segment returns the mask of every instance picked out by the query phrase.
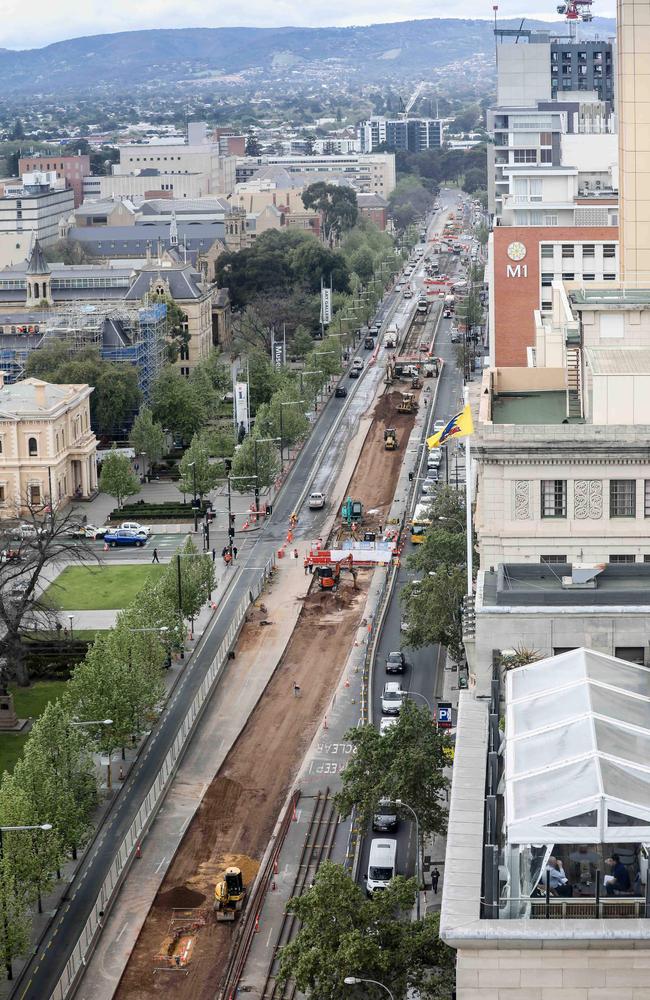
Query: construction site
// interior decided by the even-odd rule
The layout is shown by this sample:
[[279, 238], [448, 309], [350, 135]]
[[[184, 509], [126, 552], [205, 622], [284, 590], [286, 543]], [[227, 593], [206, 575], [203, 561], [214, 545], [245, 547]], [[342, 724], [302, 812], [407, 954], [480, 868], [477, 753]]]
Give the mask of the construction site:
[[[409, 437], [419, 408], [425, 407], [430, 388], [408, 389], [412, 401], [405, 407], [402, 392], [384, 380], [355, 441], [358, 457], [352, 473], [338, 483], [339, 501], [328, 538], [302, 543], [297, 571], [308, 573], [306, 596], [299, 598], [295, 626], [270, 680], [240, 735], [205, 792], [159, 887], [115, 995], [121, 1000], [159, 997], [173, 989], [174, 997], [211, 1000], [218, 994], [240, 922], [239, 918], [293, 784], [339, 682], [363, 619], [366, 596], [376, 567], [393, 561], [398, 525], [390, 525], [390, 512]], [[270, 641], [276, 613], [272, 605], [283, 598], [276, 592], [264, 597], [247, 620], [235, 650], [237, 659]], [[413, 322], [404, 336], [407, 351], [422, 335], [423, 325]], [[336, 832], [336, 813], [328, 803], [331, 831], [329, 851]], [[394, 447], [385, 448], [386, 430], [394, 436]]]

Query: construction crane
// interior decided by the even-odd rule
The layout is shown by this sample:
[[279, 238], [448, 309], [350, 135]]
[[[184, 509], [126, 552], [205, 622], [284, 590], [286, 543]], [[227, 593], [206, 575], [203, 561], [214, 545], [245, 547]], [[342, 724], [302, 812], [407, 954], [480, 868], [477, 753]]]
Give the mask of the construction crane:
[[420, 81], [411, 95], [406, 104], [400, 96], [400, 116], [407, 120], [410, 113], [425, 87], [427, 86], [427, 81]]
[[576, 30], [578, 21], [589, 22], [593, 21], [593, 14], [591, 10], [592, 0], [565, 0], [567, 1], [559, 4], [556, 9], [558, 14], [563, 14], [569, 26], [569, 35], [573, 40], [576, 36]]

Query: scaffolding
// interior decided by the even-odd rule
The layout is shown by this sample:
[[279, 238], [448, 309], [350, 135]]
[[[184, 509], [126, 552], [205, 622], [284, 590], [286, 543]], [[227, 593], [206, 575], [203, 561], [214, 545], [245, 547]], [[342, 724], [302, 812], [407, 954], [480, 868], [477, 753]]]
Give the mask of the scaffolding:
[[165, 362], [167, 325], [167, 307], [164, 302], [137, 308], [122, 303], [89, 305], [84, 303], [76, 302], [46, 314], [41, 325], [45, 332], [42, 344], [55, 340], [63, 341], [68, 347], [68, 353], [72, 357], [85, 348], [96, 348], [104, 360], [120, 364], [130, 364], [137, 369], [139, 386], [145, 402], [150, 402], [151, 389]]

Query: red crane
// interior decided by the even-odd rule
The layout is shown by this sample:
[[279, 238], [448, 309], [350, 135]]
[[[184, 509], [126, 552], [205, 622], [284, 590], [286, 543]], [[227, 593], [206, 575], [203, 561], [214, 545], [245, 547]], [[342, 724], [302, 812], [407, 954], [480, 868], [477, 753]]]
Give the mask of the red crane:
[[587, 22], [594, 20], [591, 10], [592, 0], [566, 0], [566, 2], [558, 4], [557, 9], [558, 14], [564, 14], [567, 21], [574, 22], [581, 20]]

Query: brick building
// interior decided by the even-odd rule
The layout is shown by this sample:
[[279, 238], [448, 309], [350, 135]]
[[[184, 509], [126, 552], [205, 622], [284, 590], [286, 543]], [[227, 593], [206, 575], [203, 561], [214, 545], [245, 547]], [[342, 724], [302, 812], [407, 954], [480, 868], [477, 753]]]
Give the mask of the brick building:
[[77, 155], [69, 156], [38, 154], [31, 157], [20, 157], [19, 162], [19, 175], [35, 172], [56, 172], [58, 178], [64, 178], [67, 187], [74, 191], [74, 208], [79, 207], [83, 201], [83, 178], [91, 174], [89, 155]]

